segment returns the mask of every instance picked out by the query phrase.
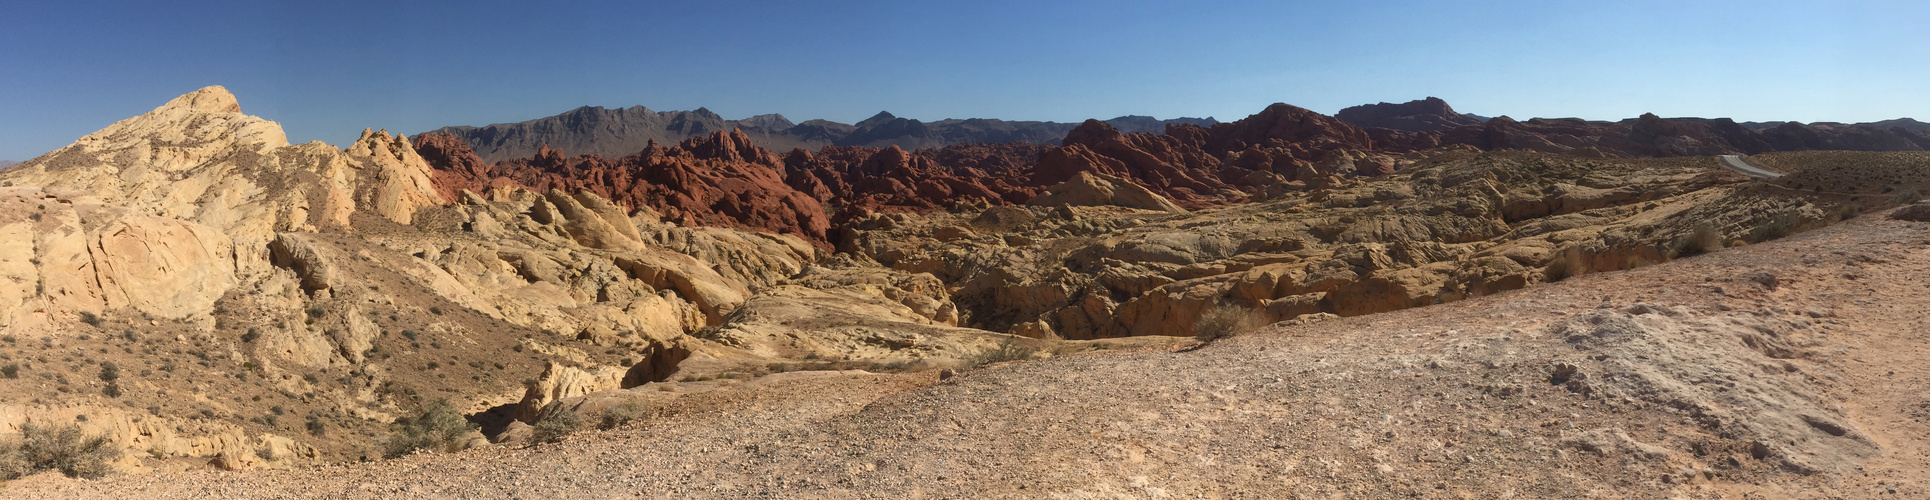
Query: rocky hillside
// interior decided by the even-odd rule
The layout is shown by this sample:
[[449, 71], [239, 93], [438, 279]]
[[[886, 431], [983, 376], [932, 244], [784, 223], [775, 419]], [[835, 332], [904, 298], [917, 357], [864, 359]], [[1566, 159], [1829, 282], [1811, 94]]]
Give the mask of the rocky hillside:
[[[278, 124], [243, 114], [235, 96], [210, 86], [0, 173], [0, 441], [29, 426], [70, 425], [110, 438], [119, 472], [301, 467], [398, 455], [394, 441], [445, 400], [465, 423], [437, 449], [523, 447], [584, 426], [583, 419], [658, 421], [736, 400], [848, 415], [869, 401], [1002, 361], [1091, 356], [1121, 370], [1099, 351], [1144, 350], [1156, 358], [1262, 324], [1300, 325], [1508, 295], [1510, 291], [1766, 242], [1893, 206], [1930, 189], [1923, 153], [1781, 152], [1756, 159], [1789, 175], [1772, 182], [1748, 180], [1706, 157], [1621, 159], [1451, 146], [1390, 152], [1372, 130], [1411, 140], [1429, 133], [1366, 129], [1283, 103], [1236, 122], [1129, 133], [1094, 119], [1067, 132], [1061, 145], [975, 144], [918, 150], [843, 145], [775, 154], [741, 130], [718, 131], [613, 159], [541, 150], [531, 159], [486, 163], [455, 136], [366, 131], [352, 145], [288, 144]], [[1676, 311], [1622, 303], [1615, 310], [1532, 326], [1547, 339], [1572, 339], [1595, 323], [1618, 325], [1595, 340], [1544, 342], [1526, 351], [1460, 351], [1442, 367], [1505, 366], [1503, 352], [1555, 370], [1567, 393], [1623, 397], [1596, 409], [1677, 405], [1718, 438], [1692, 457], [1758, 455], [1799, 474], [1835, 474], [1871, 456], [1879, 440], [1796, 441], [1792, 429], [1848, 429], [1814, 382], [1762, 382], [1736, 396], [1682, 388], [1689, 381], [1738, 380], [1759, 364], [1714, 363], [1749, 353], [1689, 349], [1751, 332], [1780, 339], [1796, 325], [1677, 317]], [[1363, 340], [1340, 373], [1373, 373], [1401, 402], [1436, 393], [1470, 396], [1473, 379], [1400, 386], [1423, 361], [1373, 357]], [[1589, 450], [1648, 450], [1627, 442], [1692, 445], [1614, 426], [1652, 422], [1604, 415], [1577, 433], [1541, 436]], [[958, 392], [825, 438], [825, 450], [853, 435], [889, 436], [890, 423], [998, 404], [951, 405]], [[1360, 397], [1336, 383], [1275, 394], [1297, 411]], [[1123, 409], [1146, 378], [1122, 377], [1078, 405]], [[1109, 438], [1123, 455], [1192, 456], [1169, 445]], [[998, 443], [998, 432], [947, 413], [970, 438], [943, 446]], [[1518, 397], [1533, 380], [1496, 371], [1498, 397]], [[1778, 360], [1783, 345], [1758, 337], [1741, 345]], [[1228, 372], [1186, 392], [1248, 380], [1247, 372]], [[1295, 434], [1305, 448], [1338, 451], [1339, 442]], [[1308, 353], [1269, 366], [1315, 366], [1326, 356]], [[1686, 468], [1721, 460], [1659, 454]], [[1364, 471], [1359, 456], [1321, 471]], [[1329, 422], [1334, 425], [1397, 410], [1377, 408]], [[1116, 413], [1106, 421], [1179, 421]], [[868, 473], [893, 463], [843, 464]], [[830, 481], [833, 473], [811, 468], [807, 480]], [[1522, 461], [1556, 449], [1520, 449]]]
[[44, 475], [0, 488], [28, 497], [281, 496], [347, 498], [474, 496], [606, 497], [656, 490], [693, 498], [791, 497], [807, 498], [922, 497], [963, 490], [987, 498], [1471, 497], [1580, 498], [1917, 498], [1930, 494], [1923, 454], [1930, 452], [1930, 403], [1923, 396], [1930, 372], [1920, 332], [1930, 300], [1919, 289], [1930, 276], [1930, 225], [1867, 217], [1784, 240], [1622, 272], [1588, 275], [1534, 289], [1385, 314], [1276, 326], [1197, 347], [1117, 349], [992, 366], [951, 377], [822, 371], [775, 374], [742, 381], [672, 382], [595, 394], [584, 400], [641, 402], [651, 420], [530, 448], [484, 447], [453, 454], [420, 454], [392, 461], [240, 474], [203, 471], [82, 482]]
[[[829, 146], [899, 147], [905, 149], [940, 148], [958, 144], [1024, 142], [1034, 144], [1055, 144], [1077, 124], [1039, 121], [1009, 121], [994, 119], [948, 119], [931, 122], [901, 118], [884, 111], [854, 125], [815, 119], [796, 124], [779, 114], [764, 114], [741, 120], [726, 120], [703, 107], [693, 111], [653, 111], [642, 106], [614, 109], [586, 106], [559, 115], [516, 123], [495, 124], [482, 127], [452, 126], [427, 132], [454, 136], [469, 144], [478, 156], [490, 162], [534, 156], [543, 147], [612, 158], [636, 154], [652, 143], [671, 144], [720, 132], [741, 131], [763, 147], [781, 151], [799, 148], [813, 149]], [[1143, 116], [1123, 116], [1106, 121], [1129, 132], [1160, 133], [1169, 124], [1213, 125], [1214, 119], [1184, 118], [1161, 120]]]
[[11, 166], [19, 163], [20, 162], [8, 160], [0, 160], [0, 169], [4, 169]]

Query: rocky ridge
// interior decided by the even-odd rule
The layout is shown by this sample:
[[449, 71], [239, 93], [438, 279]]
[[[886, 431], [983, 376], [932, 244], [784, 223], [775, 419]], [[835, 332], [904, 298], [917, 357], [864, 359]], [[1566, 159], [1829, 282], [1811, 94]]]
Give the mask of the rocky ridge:
[[[652, 142], [668, 144], [738, 129], [765, 147], [780, 150], [833, 146], [898, 147], [906, 149], [940, 148], [958, 144], [1022, 142], [1037, 144], [1054, 144], [1077, 124], [1040, 121], [1010, 121], [994, 119], [948, 119], [929, 122], [898, 117], [883, 111], [854, 125], [815, 119], [796, 124], [779, 114], [760, 115], [740, 120], [727, 120], [703, 107], [692, 111], [654, 111], [641, 106], [614, 109], [586, 106], [554, 116], [515, 123], [495, 124], [482, 127], [452, 126], [424, 133], [453, 135], [470, 144], [479, 156], [491, 162], [530, 157], [545, 147], [608, 157], [632, 156]], [[1143, 116], [1123, 116], [1107, 121], [1118, 127], [1136, 132], [1158, 133], [1171, 124], [1213, 125], [1214, 119], [1184, 118], [1161, 120]]]
[[1424, 99], [1398, 104], [1384, 102], [1376, 104], [1356, 106], [1343, 109], [1334, 115], [1337, 119], [1365, 128], [1384, 128], [1409, 132], [1439, 131], [1467, 125], [1477, 125], [1487, 120], [1463, 113], [1458, 113], [1444, 100], [1431, 96]]

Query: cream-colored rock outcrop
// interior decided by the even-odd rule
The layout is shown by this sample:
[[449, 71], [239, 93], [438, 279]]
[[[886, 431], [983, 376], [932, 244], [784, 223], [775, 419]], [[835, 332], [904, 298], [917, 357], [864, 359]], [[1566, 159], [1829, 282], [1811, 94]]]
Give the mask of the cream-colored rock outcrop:
[[212, 228], [180, 220], [147, 216], [130, 216], [104, 228], [90, 250], [108, 308], [130, 307], [143, 312], [166, 318], [177, 318], [210, 310], [217, 299], [237, 282], [230, 241]]
[[356, 188], [356, 200], [359, 206], [398, 223], [409, 224], [417, 211], [425, 207], [447, 204], [430, 180], [430, 167], [414, 150], [404, 136], [397, 134], [392, 136], [385, 130], [373, 132], [365, 129], [357, 141], [346, 150], [346, 154], [361, 171], [360, 176], [367, 179]]

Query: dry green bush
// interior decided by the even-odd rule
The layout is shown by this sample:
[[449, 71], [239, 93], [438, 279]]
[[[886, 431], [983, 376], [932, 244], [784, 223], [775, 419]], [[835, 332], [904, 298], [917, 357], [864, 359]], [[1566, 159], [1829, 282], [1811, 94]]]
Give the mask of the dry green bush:
[[602, 411], [600, 416], [599, 429], [607, 430], [617, 428], [634, 421], [640, 420], [647, 416], [649, 408], [641, 403], [634, 401], [628, 401]]
[[1205, 311], [1195, 325], [1196, 338], [1204, 342], [1211, 342], [1263, 327], [1261, 318], [1251, 309], [1232, 305], [1220, 304]]
[[452, 408], [446, 400], [437, 399], [426, 403], [418, 415], [396, 420], [391, 435], [385, 446], [385, 456], [392, 458], [408, 454], [418, 450], [439, 451], [456, 451], [464, 444], [465, 436], [479, 427]]
[[1795, 212], [1782, 212], [1773, 216], [1766, 222], [1753, 228], [1750, 233], [1749, 241], [1757, 243], [1781, 238], [1794, 233], [1801, 218]]
[[86, 436], [77, 425], [51, 427], [30, 423], [21, 424], [22, 438], [18, 443], [0, 443], [0, 480], [8, 480], [47, 470], [56, 470], [70, 477], [93, 479], [103, 477], [111, 471], [110, 463], [119, 457], [120, 451], [107, 436]]
[[551, 443], [560, 441], [563, 437], [582, 429], [585, 423], [580, 415], [571, 410], [563, 409], [540, 420], [533, 426], [531, 438], [533, 442], [542, 443]]
[[980, 352], [965, 362], [968, 367], [975, 368], [1010, 361], [1017, 361], [1030, 359], [1035, 353], [1036, 349], [1018, 343], [1016, 338], [1007, 338], [997, 346]]
[[1561, 281], [1584, 273], [1583, 259], [1579, 248], [1571, 245], [1558, 250], [1544, 266], [1544, 282], [1551, 282]]
[[1725, 247], [1721, 232], [1712, 224], [1704, 222], [1696, 224], [1689, 233], [1676, 240], [1671, 250], [1671, 256], [1677, 258], [1693, 256], [1715, 251]]

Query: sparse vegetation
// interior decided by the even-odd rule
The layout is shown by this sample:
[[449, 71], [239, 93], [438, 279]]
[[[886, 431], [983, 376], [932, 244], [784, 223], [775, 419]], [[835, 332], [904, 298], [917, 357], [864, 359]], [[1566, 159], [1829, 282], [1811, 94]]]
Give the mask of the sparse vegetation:
[[551, 443], [560, 441], [563, 437], [578, 431], [583, 428], [584, 422], [580, 415], [571, 410], [562, 409], [542, 419], [533, 426], [532, 441], [538, 443]]
[[309, 434], [316, 437], [320, 437], [326, 434], [326, 426], [319, 416], [311, 414], [307, 418], [304, 427]]
[[18, 378], [18, 374], [20, 367], [18, 363], [10, 363], [0, 367], [0, 376], [10, 379], [14, 379]]
[[426, 403], [416, 416], [397, 419], [389, 439], [385, 444], [385, 456], [392, 458], [408, 454], [418, 450], [435, 451], [455, 451], [461, 446], [466, 435], [477, 429], [477, 425], [468, 421], [445, 400], [437, 399]]
[[1234, 336], [1261, 327], [1261, 320], [1254, 310], [1222, 303], [1205, 311], [1195, 325], [1196, 338], [1203, 342], [1210, 342]]
[[1006, 339], [995, 347], [981, 351], [966, 362], [967, 366], [976, 368], [1004, 362], [1030, 359], [1036, 351], [1034, 348], [1020, 344], [1015, 336]]
[[119, 451], [106, 436], [86, 436], [77, 425], [50, 427], [29, 422], [21, 425], [22, 437], [19, 442], [0, 443], [0, 480], [8, 480], [47, 470], [56, 470], [67, 476], [92, 479], [103, 477], [111, 471], [110, 462], [119, 457]]
[[1696, 224], [1688, 234], [1678, 239], [1672, 246], [1670, 256], [1677, 258], [1693, 256], [1721, 249], [1724, 247], [1721, 233], [1715, 226], [1709, 223], [1704, 222]]
[[1795, 212], [1782, 212], [1771, 217], [1769, 221], [1752, 229], [1749, 240], [1753, 242], [1760, 242], [1783, 238], [1793, 233], [1795, 228], [1800, 221], [1800, 217]]
[[101, 318], [97, 315], [91, 312], [85, 311], [81, 311], [78, 315], [80, 321], [91, 326], [99, 327], [101, 323]]
[[1556, 251], [1543, 268], [1544, 282], [1557, 282], [1584, 273], [1582, 256], [1579, 248], [1571, 245]]
[[607, 430], [617, 428], [643, 418], [649, 409], [637, 401], [629, 401], [604, 410], [600, 416], [599, 429]]

